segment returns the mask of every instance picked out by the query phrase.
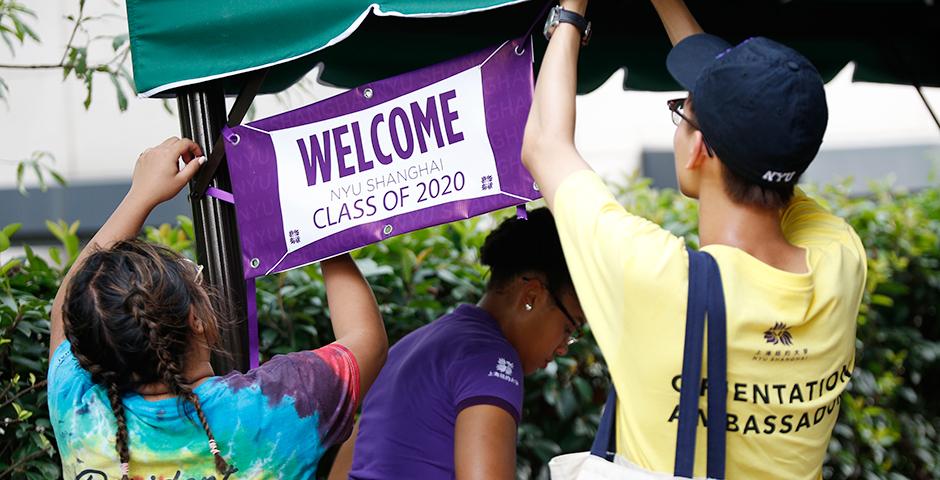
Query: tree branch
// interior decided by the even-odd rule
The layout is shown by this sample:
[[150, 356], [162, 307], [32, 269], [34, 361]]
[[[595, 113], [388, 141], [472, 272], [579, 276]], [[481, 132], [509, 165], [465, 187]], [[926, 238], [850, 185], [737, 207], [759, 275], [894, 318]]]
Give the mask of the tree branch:
[[[42, 388], [46, 386], [48, 380], [42, 380], [19, 392], [11, 398], [2, 404], [0, 404], [0, 408], [6, 407], [19, 398], [24, 395], [31, 392]], [[0, 478], [2, 478], [1, 474]]]
[[29, 64], [25, 65], [7, 64], [0, 64], [0, 68], [11, 69], [56, 69], [61, 68], [65, 65], [61, 64]]
[[16, 471], [16, 469], [25, 464], [48, 453], [46, 450], [42, 449], [34, 452], [20, 459], [0, 473], [0, 478], [7, 478], [7, 475], [11, 474]]
[[61, 59], [60, 58], [59, 66], [64, 65], [66, 59], [75, 37], [80, 27], [84, 17], [83, 16], [84, 2], [79, 2], [79, 10], [78, 14], [75, 18], [75, 25], [72, 31], [66, 46], [65, 50]]

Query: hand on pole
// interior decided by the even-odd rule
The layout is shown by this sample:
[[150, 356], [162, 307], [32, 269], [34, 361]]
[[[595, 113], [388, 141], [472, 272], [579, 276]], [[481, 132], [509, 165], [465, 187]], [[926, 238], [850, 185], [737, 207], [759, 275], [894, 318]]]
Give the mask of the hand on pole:
[[[135, 167], [132, 180], [132, 185], [128, 196], [148, 206], [153, 207], [172, 198], [178, 194], [195, 175], [201, 165], [207, 161], [200, 147], [190, 139], [174, 137], [170, 137], [159, 145], [146, 149], [138, 158]], [[181, 158], [184, 164], [181, 170], [178, 164]]]

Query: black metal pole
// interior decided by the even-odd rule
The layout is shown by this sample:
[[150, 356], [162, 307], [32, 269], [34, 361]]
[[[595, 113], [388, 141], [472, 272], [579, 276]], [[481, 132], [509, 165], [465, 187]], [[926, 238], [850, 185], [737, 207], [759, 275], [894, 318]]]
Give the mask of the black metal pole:
[[[246, 313], [246, 291], [234, 207], [211, 197], [202, 196], [191, 200], [196, 241], [196, 251], [199, 262], [205, 266], [206, 281], [221, 294], [226, 297], [232, 307], [231, 316], [221, 328], [221, 348], [227, 354], [213, 354], [212, 361], [216, 374], [224, 374], [233, 370], [247, 371], [249, 364]], [[204, 154], [208, 156], [226, 121], [226, 110], [223, 90], [220, 82], [208, 82], [183, 88], [176, 92], [178, 102], [181, 131], [183, 136], [193, 139], [203, 150]], [[231, 191], [231, 182], [227, 165], [222, 161], [210, 185], [226, 191]]]

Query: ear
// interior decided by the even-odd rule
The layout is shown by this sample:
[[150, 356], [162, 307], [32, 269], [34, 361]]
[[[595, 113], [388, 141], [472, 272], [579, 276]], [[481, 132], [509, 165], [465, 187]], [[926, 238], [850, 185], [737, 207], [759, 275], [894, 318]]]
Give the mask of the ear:
[[703, 135], [700, 131], [694, 130], [692, 133], [692, 138], [688, 145], [689, 150], [685, 167], [686, 169], [693, 170], [700, 168], [704, 163], [708, 155], [707, 149], [705, 146]]
[[519, 291], [517, 308], [524, 311], [527, 310], [532, 310], [524, 307], [529, 304], [533, 310], [536, 306], [542, 295], [541, 283], [534, 278], [519, 276], [517, 282], [518, 280], [520, 286]]
[[194, 309], [191, 308], [190, 311], [188, 320], [190, 328], [196, 335], [201, 336], [205, 334], [205, 326], [202, 320], [201, 320], [196, 317]]

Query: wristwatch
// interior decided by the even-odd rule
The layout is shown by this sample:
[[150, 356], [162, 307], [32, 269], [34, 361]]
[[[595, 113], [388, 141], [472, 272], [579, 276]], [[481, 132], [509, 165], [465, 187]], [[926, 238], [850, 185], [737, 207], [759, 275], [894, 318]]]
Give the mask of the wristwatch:
[[591, 34], [591, 22], [587, 21], [583, 16], [577, 13], [563, 9], [561, 6], [555, 6], [550, 12], [546, 20], [543, 32], [546, 39], [550, 39], [552, 34], [559, 23], [568, 23], [574, 25], [581, 33], [581, 45], [586, 46], [590, 40]]

